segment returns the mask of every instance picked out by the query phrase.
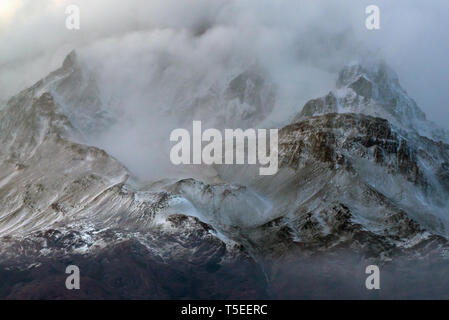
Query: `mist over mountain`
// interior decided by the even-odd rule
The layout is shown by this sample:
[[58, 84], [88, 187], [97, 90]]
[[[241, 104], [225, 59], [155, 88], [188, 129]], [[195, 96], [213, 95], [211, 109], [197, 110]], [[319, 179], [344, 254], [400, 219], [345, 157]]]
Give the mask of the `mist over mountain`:
[[[184, 1], [79, 2], [82, 12], [82, 30], [72, 33], [64, 28], [63, 1], [9, 1], [16, 6], [0, 26], [0, 233], [0, 289], [1, 298], [239, 299], [286, 298], [446, 298], [449, 284], [446, 280], [449, 244], [449, 135], [446, 128], [435, 123], [442, 108], [434, 101], [446, 101], [447, 92], [438, 86], [448, 65], [443, 55], [435, 54], [427, 66], [435, 72], [416, 77], [423, 64], [402, 69], [407, 61], [422, 61], [427, 53], [406, 51], [416, 37], [399, 37], [415, 29], [406, 23], [421, 10], [420, 5], [408, 5], [408, 15], [394, 22], [392, 16], [404, 9], [398, 4], [381, 6], [386, 13], [380, 32], [371, 34], [364, 28], [364, 1], [325, 2], [211, 1], [186, 2]], [[169, 133], [176, 128], [190, 128], [194, 119], [209, 128], [279, 128], [279, 169], [274, 176], [260, 176], [256, 165], [171, 165]], [[365, 265], [378, 264], [383, 271], [382, 290], [377, 294], [364, 289]], [[78, 293], [65, 290], [63, 269], [71, 263], [81, 267], [84, 285]], [[430, 22], [417, 19], [423, 30], [428, 30]], [[431, 23], [439, 30], [439, 14]], [[421, 41], [432, 45], [433, 36]], [[435, 2], [444, 10], [447, 3]]]
[[[372, 2], [347, 0], [335, 2], [322, 0], [318, 1], [215, 1], [180, 1], [102, 0], [94, 1], [4, 0], [8, 15], [4, 18], [0, 31], [0, 41], [5, 44], [0, 51], [0, 96], [5, 100], [57, 68], [71, 50], [88, 46], [102, 39], [108, 39], [111, 45], [103, 55], [112, 53], [121, 47], [134, 62], [135, 74], [142, 70], [138, 65], [143, 61], [131, 55], [151, 46], [139, 40], [137, 36], [155, 32], [153, 39], [167, 50], [172, 47], [185, 63], [191, 58], [217, 67], [209, 69], [219, 73], [224, 61], [243, 63], [247, 60], [258, 61], [265, 66], [285, 93], [287, 102], [284, 107], [289, 111], [332, 89], [335, 74], [346, 64], [358, 59], [361, 53], [382, 55], [399, 75], [404, 85], [413, 95], [430, 119], [447, 128], [448, 120], [445, 103], [448, 99], [445, 84], [445, 80], [449, 70], [445, 60], [448, 50], [446, 30], [446, 15], [449, 5], [443, 0], [433, 1], [431, 7], [421, 1], [390, 1], [382, 0], [375, 2], [381, 8], [381, 29], [374, 32], [365, 29], [365, 8]], [[81, 29], [75, 32], [65, 29], [65, 7], [70, 4], [78, 5], [82, 13]], [[113, 45], [127, 36], [132, 39], [133, 33], [135, 42], [128, 40], [124, 46]], [[138, 77], [132, 82], [139, 83]]]

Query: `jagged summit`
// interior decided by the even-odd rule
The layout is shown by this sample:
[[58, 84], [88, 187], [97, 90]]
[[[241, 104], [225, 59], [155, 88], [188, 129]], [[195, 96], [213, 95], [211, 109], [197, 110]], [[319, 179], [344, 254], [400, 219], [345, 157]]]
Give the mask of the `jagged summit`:
[[[20, 272], [31, 268], [44, 278], [56, 262], [68, 260], [82, 267], [87, 277], [101, 277], [100, 282], [116, 281], [143, 284], [142, 291], [135, 294], [135, 298], [165, 298], [170, 297], [203, 298], [220, 287], [219, 297], [265, 297], [267, 289], [274, 296], [285, 296], [286, 289], [293, 290], [290, 279], [283, 284], [284, 269], [295, 270], [312, 256], [332, 257], [347, 253], [368, 264], [368, 258], [384, 263], [400, 256], [417, 257], [423, 262], [437, 256], [437, 261], [447, 263], [449, 248], [449, 201], [449, 146], [420, 136], [424, 130], [433, 135], [435, 131], [414, 102], [400, 85], [397, 75], [385, 64], [352, 64], [341, 70], [334, 90], [324, 97], [308, 102], [296, 122], [279, 130], [279, 171], [273, 176], [258, 176], [256, 167], [227, 165], [212, 167], [218, 178], [213, 183], [179, 176], [147, 185], [139, 184], [127, 167], [101, 149], [73, 141], [72, 131], [95, 134], [102, 124], [109, 125], [104, 112], [110, 106], [103, 94], [104, 77], [97, 77], [75, 52], [71, 52], [58, 70], [11, 99], [6, 107], [0, 110], [0, 262], [0, 275], [11, 268], [18, 269], [16, 279], [29, 279], [29, 274]], [[181, 79], [179, 83], [187, 86], [181, 90], [168, 81], [163, 81], [152, 91], [167, 90], [179, 93], [183, 97], [169, 105], [174, 117], [210, 120], [227, 126], [254, 125], [272, 111], [276, 101], [276, 87], [263, 72], [242, 69], [221, 75], [220, 82], [203, 81], [201, 85]], [[194, 296], [189, 293], [194, 284], [202, 286]], [[128, 269], [143, 266], [145, 270], [130, 274]], [[120, 295], [124, 289], [121, 285], [111, 291]], [[184, 286], [180, 288], [180, 279], [189, 279]], [[157, 146], [151, 145], [155, 152], [163, 153]], [[89, 269], [86, 265], [98, 265], [99, 269]], [[288, 260], [301, 261], [292, 267]], [[150, 93], [143, 101], [152, 101]], [[12, 280], [7, 286], [15, 287], [16, 283]]]
[[310, 117], [330, 113], [359, 113], [384, 118], [400, 129], [436, 140], [449, 141], [449, 135], [445, 130], [437, 128], [435, 124], [427, 120], [425, 114], [402, 87], [396, 73], [383, 61], [355, 63], [346, 66], [339, 72], [336, 84], [336, 88], [324, 97], [309, 101], [294, 121], [299, 121]]
[[62, 68], [66, 70], [70, 68], [72, 68], [77, 65], [78, 61], [78, 57], [76, 51], [74, 50], [72, 50], [66, 57], [63, 62]]
[[[59, 113], [64, 114], [70, 121], [73, 128], [73, 132], [79, 139], [87, 141], [89, 136], [94, 135], [108, 127], [113, 121], [112, 117], [109, 113], [108, 107], [103, 104], [99, 90], [98, 82], [95, 74], [86, 65], [82, 63], [76, 51], [72, 50], [65, 58], [60, 68], [52, 72], [31, 87], [25, 90], [18, 95], [26, 99], [38, 99], [44, 94], [50, 94], [55, 103], [55, 107]], [[10, 100], [13, 102], [16, 98], [14, 97]]]
[[391, 68], [383, 61], [378, 61], [376, 62], [354, 62], [347, 65], [339, 72], [338, 77], [337, 84], [337, 88], [342, 88], [340, 87], [346, 86], [356, 81], [361, 77], [367, 77], [371, 81], [377, 84], [384, 82], [394, 83], [399, 86], [399, 80], [398, 76], [395, 71]]

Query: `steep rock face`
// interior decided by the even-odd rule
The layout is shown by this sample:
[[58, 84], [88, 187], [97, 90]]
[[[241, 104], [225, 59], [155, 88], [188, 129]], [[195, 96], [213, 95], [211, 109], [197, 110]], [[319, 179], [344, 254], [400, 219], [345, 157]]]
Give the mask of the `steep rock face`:
[[82, 64], [75, 51], [72, 51], [63, 62], [63, 67], [51, 74], [46, 78], [50, 79], [54, 78], [53, 83], [44, 89], [50, 92], [55, 98], [63, 113], [68, 117], [73, 125], [77, 130], [77, 134], [87, 137], [95, 135], [105, 131], [111, 125], [116, 121], [114, 113], [109, 110], [103, 101], [97, 79], [94, 73]]
[[6, 107], [0, 113], [1, 122], [0, 126], [1, 168], [0, 186], [1, 234], [16, 232], [24, 233], [50, 225], [68, 215], [74, 215], [99, 194], [111, 187], [126, 181], [128, 174], [127, 170], [117, 161], [99, 149], [71, 142], [65, 138], [73, 128], [67, 117], [59, 112], [51, 95], [47, 91], [36, 99], [33, 94], [35, 89], [33, 88], [11, 99]]
[[[208, 298], [227, 299], [267, 298], [263, 273], [247, 254], [238, 247], [230, 248], [210, 233], [211, 228], [197, 219], [180, 215], [171, 215], [163, 227], [132, 234], [116, 229], [98, 230], [93, 228], [86, 232], [78, 227], [48, 230], [37, 232], [23, 239], [8, 237], [2, 240], [0, 272], [5, 280], [1, 282], [0, 293], [3, 298], [14, 299], [134, 299], [204, 299]], [[82, 288], [79, 292], [65, 290], [65, 267], [74, 264], [80, 268]]]
[[[264, 202], [270, 205], [257, 208], [266, 208], [262, 216], [254, 214], [248, 215], [246, 225], [240, 224], [238, 233], [239, 241], [246, 244], [262, 256], [277, 257], [296, 251], [295, 255], [329, 250], [344, 245], [355, 251], [369, 252], [369, 256], [390, 257], [429, 238], [432, 234], [447, 236], [448, 224], [448, 198], [447, 181], [442, 168], [449, 154], [449, 146], [423, 137], [409, 137], [401, 134], [386, 120], [360, 114], [340, 114], [332, 113], [306, 119], [283, 128], [279, 136], [279, 160], [280, 168], [277, 174], [271, 177], [261, 177], [257, 175], [257, 169], [244, 167], [230, 170], [225, 167], [217, 167], [218, 172], [227, 180], [238, 180], [240, 184], [245, 184], [256, 193], [263, 196]], [[254, 210], [246, 205], [248, 213]], [[445, 250], [441, 249], [441, 258]]]
[[271, 112], [274, 106], [275, 100], [275, 91], [273, 85], [269, 83], [258, 73], [254, 71], [246, 71], [237, 76], [230, 82], [225, 94], [226, 99], [231, 101], [237, 98], [241, 105], [246, 105], [251, 108], [242, 114], [242, 119], [252, 119], [253, 122], [263, 120], [265, 116]]
[[[264, 120], [272, 111], [276, 102], [276, 87], [271, 81], [268, 75], [261, 67], [253, 66], [244, 71], [238, 70], [230, 70], [214, 83], [205, 83], [198, 77], [182, 82], [178, 79], [172, 79], [173, 75], [161, 68], [159, 76], [150, 74], [144, 85], [144, 95], [140, 98], [148, 100], [146, 108], [152, 110], [156, 113], [166, 114], [180, 126], [191, 124], [192, 119], [201, 120], [210, 127], [251, 127]], [[128, 116], [125, 107], [130, 103], [117, 93], [117, 88], [105, 85], [102, 80], [110, 74], [103, 75], [105, 64], [90, 65], [84, 56], [73, 51], [66, 58], [62, 67], [49, 75], [36, 85], [39, 93], [47, 91], [52, 94], [64, 114], [70, 119], [78, 134], [88, 141]], [[120, 83], [129, 79], [122, 79], [119, 74], [115, 74], [111, 82]], [[143, 92], [134, 92], [139, 96]], [[130, 98], [126, 93], [124, 98]]]
[[[410, 141], [393, 130], [387, 120], [354, 114], [341, 115], [333, 113], [321, 117], [317, 117], [285, 127], [280, 133], [285, 133], [280, 147], [291, 148], [285, 154], [291, 154], [291, 158], [282, 157], [282, 163], [292, 166], [298, 166], [302, 151], [308, 152], [321, 161], [336, 165], [345, 165], [345, 153], [352, 153], [360, 158], [367, 159], [375, 163], [390, 168], [392, 173], [401, 173], [409, 180], [417, 184], [425, 185], [425, 179], [418, 163], [418, 150], [424, 153], [425, 149], [419, 149], [414, 147], [418, 142], [409, 146]], [[447, 149], [439, 159], [444, 159]], [[299, 138], [296, 142], [291, 143], [295, 138]], [[421, 145], [427, 143], [421, 140]], [[432, 141], [431, 144], [437, 145]]]
[[268, 77], [263, 71], [256, 68], [252, 68], [231, 77], [229, 81], [211, 86], [205, 94], [199, 95], [193, 99], [186, 111], [190, 115], [189, 119], [196, 119], [201, 120], [209, 126], [216, 128], [240, 127], [242, 128], [253, 127], [265, 119], [272, 111], [276, 102], [276, 88], [274, 84], [270, 82]]
[[[433, 261], [424, 267], [439, 271], [447, 267], [448, 250], [449, 206], [449, 148], [446, 143], [433, 141], [439, 132], [430, 129], [424, 115], [402, 89], [393, 72], [385, 66], [370, 68], [352, 65], [341, 72], [337, 84], [338, 88], [324, 98], [309, 101], [293, 124], [281, 128], [279, 138], [279, 172], [273, 176], [258, 176], [258, 166], [215, 166], [218, 180], [214, 183], [192, 179], [174, 179], [141, 185], [131, 178], [129, 170], [103, 150], [76, 142], [96, 134], [115, 121], [101, 96], [101, 85], [72, 52], [64, 62], [63, 67], [11, 99], [0, 111], [0, 274], [9, 280], [0, 283], [0, 296], [10, 298], [181, 298], [360, 297], [364, 293], [350, 285], [354, 273], [365, 273], [357, 267], [373, 262], [405, 270], [410, 261]], [[262, 121], [272, 110], [276, 97], [274, 87], [260, 71], [251, 70], [239, 73], [185, 99], [187, 110], [174, 108], [178, 117], [187, 113], [211, 119], [212, 123], [244, 127]], [[83, 290], [75, 294], [64, 290], [65, 266], [76, 263], [83, 271]], [[333, 275], [344, 289], [323, 294], [334, 282]], [[320, 280], [316, 290], [309, 290], [315, 285], [311, 279]], [[395, 297], [394, 285], [386, 297]], [[431, 133], [427, 138], [418, 134]]]
[[387, 119], [390, 123], [403, 130], [430, 138], [437, 141], [449, 142], [449, 136], [446, 130], [436, 128], [434, 124], [427, 120], [423, 111], [419, 109], [416, 103], [400, 85], [398, 77], [395, 72], [384, 63], [353, 64], [343, 68], [339, 74], [335, 89], [324, 97], [309, 101], [295, 119], [297, 121], [308, 117], [331, 113], [359, 113]]
[[[84, 110], [81, 101], [91, 104], [92, 86], [84, 84], [76, 64], [76, 56], [71, 54], [60, 69], [30, 88], [13, 97], [0, 112], [0, 273], [11, 280], [0, 283], [0, 293], [3, 298], [206, 298], [241, 298], [266, 297], [264, 274], [242, 247], [230, 240], [219, 236], [213, 227], [185, 214], [190, 212], [177, 212], [175, 204], [183, 201], [178, 194], [156, 188], [139, 189], [127, 182], [130, 174], [124, 166], [101, 149], [73, 142], [72, 138], [80, 137], [80, 133], [91, 132], [82, 116], [87, 116], [88, 120], [103, 123], [103, 118], [98, 118], [96, 109]], [[77, 295], [65, 290], [65, 266], [76, 263], [83, 271], [83, 280], [86, 285]], [[71, 94], [67, 98], [86, 112], [64, 114], [68, 105], [62, 105], [60, 94], [65, 90]], [[71, 91], [75, 81], [81, 85]], [[129, 268], [137, 272], [129, 274]]]

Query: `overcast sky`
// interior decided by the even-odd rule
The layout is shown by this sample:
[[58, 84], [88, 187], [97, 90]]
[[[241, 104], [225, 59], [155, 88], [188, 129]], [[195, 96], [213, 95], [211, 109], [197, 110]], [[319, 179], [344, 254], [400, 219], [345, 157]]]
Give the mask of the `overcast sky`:
[[[199, 61], [211, 60], [211, 56], [246, 58], [251, 55], [267, 67], [280, 84], [298, 95], [298, 105], [318, 93], [329, 91], [334, 80], [332, 76], [342, 64], [350, 62], [362, 53], [373, 52], [383, 57], [398, 73], [403, 86], [432, 120], [445, 127], [449, 128], [449, 114], [448, 110], [449, 40], [448, 31], [449, 1], [445, 0], [370, 0], [326, 0], [279, 1], [257, 0], [238, 1], [232, 0], [128, 0], [0, 0], [0, 101], [4, 100], [38, 80], [60, 65], [64, 57], [71, 49], [91, 46], [103, 39], [120, 39], [130, 33], [159, 30], [170, 31], [170, 36], [158, 34], [161, 39], [159, 45], [174, 45], [170, 41], [177, 41], [178, 48], [182, 53], [184, 48], [197, 45], [188, 41], [195, 38], [176, 36], [190, 33], [199, 37], [205, 33], [202, 50], [186, 49], [185, 55], [200, 55]], [[77, 4], [81, 10], [81, 31], [68, 31], [65, 27], [65, 9], [68, 4]], [[381, 12], [381, 30], [369, 31], [365, 28], [365, 7], [371, 4], [379, 5]], [[131, 47], [140, 45], [138, 41], [124, 41]], [[112, 42], [116, 46], [120, 46], [121, 41]]]

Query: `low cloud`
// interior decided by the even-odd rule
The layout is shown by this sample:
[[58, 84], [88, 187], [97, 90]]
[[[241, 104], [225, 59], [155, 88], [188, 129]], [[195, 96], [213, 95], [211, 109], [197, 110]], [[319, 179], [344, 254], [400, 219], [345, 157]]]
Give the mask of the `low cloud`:
[[[123, 123], [96, 142], [139, 172], [145, 172], [155, 145], [149, 136], [168, 139], [168, 131], [178, 123], [169, 112], [182, 114], [183, 110], [170, 110], [176, 106], [181, 106], [185, 97], [204, 92], [224, 81], [232, 74], [254, 65], [261, 65], [279, 90], [278, 99], [271, 120], [280, 124], [299, 111], [307, 100], [323, 95], [333, 88], [338, 70], [344, 65], [366, 55], [382, 56], [397, 72], [403, 85], [431, 119], [443, 126], [449, 127], [449, 114], [446, 109], [449, 94], [447, 86], [449, 43], [446, 36], [449, 2], [442, 0], [434, 0], [431, 5], [416, 1], [356, 0], [329, 1], [207, 0], [157, 0], [153, 1], [85, 0], [1, 0], [9, 6], [0, 6], [0, 15], [4, 20], [0, 27], [0, 101], [5, 100], [60, 66], [66, 54], [76, 48], [81, 57], [99, 77], [104, 98], [123, 111]], [[71, 32], [65, 28], [65, 7], [70, 4], [79, 5], [81, 12], [81, 30]], [[370, 31], [365, 28], [365, 7], [376, 3], [381, 9], [381, 30]]]

